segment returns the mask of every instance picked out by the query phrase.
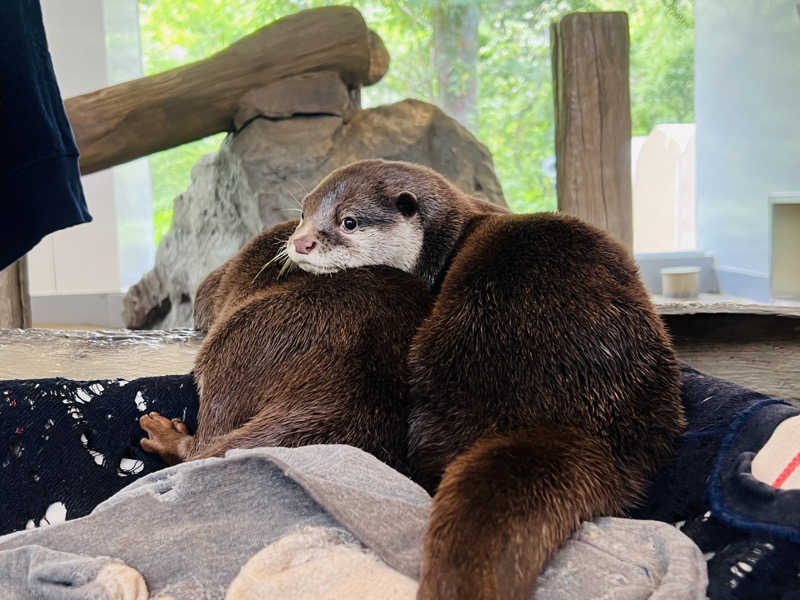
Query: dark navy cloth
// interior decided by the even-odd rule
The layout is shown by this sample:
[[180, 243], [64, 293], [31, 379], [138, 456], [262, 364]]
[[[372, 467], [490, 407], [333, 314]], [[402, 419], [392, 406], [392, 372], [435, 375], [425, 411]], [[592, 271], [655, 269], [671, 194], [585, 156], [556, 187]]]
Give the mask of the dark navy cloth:
[[198, 400], [193, 377], [189, 375], [140, 378], [132, 381], [114, 380], [76, 381], [57, 378], [49, 379], [0, 381], [0, 534], [40, 525], [51, 505], [62, 504], [68, 519], [86, 516], [98, 504], [138, 478], [166, 467], [157, 455], [143, 452], [138, 441], [147, 435], [139, 426], [138, 420], [145, 412], [154, 411], [184, 419], [191, 431], [195, 431]]
[[[704, 513], [712, 508], [712, 479], [714, 484], [715, 511], [720, 512], [727, 505], [734, 511], [750, 512], [742, 502], [730, 504], [735, 489], [743, 490], [748, 485], [733, 465], [738, 465], [743, 453], [755, 453], [762, 447], [779, 422], [800, 412], [797, 408], [784, 401], [773, 399], [759, 393], [699, 372], [687, 365], [681, 365], [682, 399], [688, 422], [688, 428], [681, 440], [672, 463], [656, 475], [642, 507], [632, 516], [672, 522], [683, 520], [690, 516]], [[800, 531], [800, 492], [781, 492], [775, 490], [776, 494], [787, 494], [795, 500], [795, 512], [783, 512], [785, 520], [775, 525], [789, 524], [795, 532]], [[756, 504], [761, 515], [766, 507], [759, 500]], [[727, 500], [723, 501], [723, 487]], [[761, 528], [754, 523], [753, 530]]]
[[56, 81], [48, 49], [38, 0], [1, 0], [0, 5], [0, 235], [0, 270], [25, 254], [46, 235], [54, 231], [91, 220], [82, 189], [78, 164], [78, 152]]
[[[781, 421], [800, 413], [796, 407], [682, 366], [682, 397], [689, 423], [672, 463], [657, 474], [642, 505], [630, 516], [673, 522], [705, 552], [709, 574], [708, 597], [713, 600], [800, 599], [800, 491], [780, 491], [753, 480], [748, 463]], [[191, 430], [195, 429], [199, 398], [191, 375], [121, 380], [77, 381], [58, 379], [0, 381], [0, 534], [40, 524], [52, 503], [64, 503], [68, 520], [88, 514], [99, 503], [134, 480], [166, 466], [156, 456], [142, 452], [138, 442], [145, 434], [138, 425], [138, 417], [151, 410], [183, 419]]]
[[765, 400], [738, 414], [724, 440], [712, 474], [708, 492], [712, 513], [721, 520], [737, 528], [789, 540], [800, 544], [800, 490], [785, 490], [777, 489], [754, 478], [751, 473], [751, 463], [756, 454], [769, 439], [778, 424], [800, 412], [795, 407], [777, 400]]
[[706, 556], [709, 578], [708, 597], [713, 600], [800, 600], [800, 490], [779, 490], [758, 481], [751, 475], [750, 467], [753, 457], [764, 445], [780, 422], [800, 413], [793, 405], [709, 376], [682, 365], [682, 398], [688, 421], [688, 428], [679, 445], [673, 462], [657, 474], [647, 494], [645, 503], [631, 516], [673, 522], [699, 546]]

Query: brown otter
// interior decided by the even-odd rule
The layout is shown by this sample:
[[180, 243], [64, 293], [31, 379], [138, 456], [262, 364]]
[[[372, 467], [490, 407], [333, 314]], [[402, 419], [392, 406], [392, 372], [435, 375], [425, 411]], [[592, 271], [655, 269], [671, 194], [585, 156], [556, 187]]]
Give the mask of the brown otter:
[[637, 500], [651, 474], [669, 458], [684, 425], [676, 360], [667, 335], [647, 296], [630, 255], [607, 234], [572, 217], [555, 214], [510, 215], [468, 197], [435, 172], [414, 164], [370, 159], [335, 171], [303, 200], [304, 218], [286, 245], [289, 256], [304, 270], [326, 273], [354, 265], [393, 264], [417, 275], [437, 294], [433, 309], [413, 339], [409, 359], [412, 380], [409, 455], [414, 478], [436, 496], [425, 543], [420, 599], [527, 599], [547, 558], [584, 519], [623, 512]]
[[408, 373], [405, 361], [412, 336], [430, 308], [430, 295], [423, 283], [408, 273], [386, 266], [352, 269], [321, 278], [297, 269], [277, 278], [283, 264], [278, 260], [270, 261], [298, 224], [294, 222], [280, 225], [255, 237], [240, 253], [208, 276], [199, 288], [195, 304], [197, 327], [209, 330], [195, 363], [194, 372], [199, 391], [198, 429], [193, 437], [182, 423], [151, 412], [139, 420], [149, 437], [140, 441], [143, 449], [158, 453], [168, 462], [223, 455], [228, 449], [267, 446], [294, 446], [319, 443], [342, 443], [360, 447], [399, 470], [406, 471], [406, 454]]

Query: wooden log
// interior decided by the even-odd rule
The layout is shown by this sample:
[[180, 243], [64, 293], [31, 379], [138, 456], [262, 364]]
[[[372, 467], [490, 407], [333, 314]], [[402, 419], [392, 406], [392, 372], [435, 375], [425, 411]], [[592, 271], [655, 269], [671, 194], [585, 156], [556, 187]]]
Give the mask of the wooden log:
[[31, 328], [31, 310], [28, 280], [27, 259], [24, 257], [0, 271], [0, 328]]
[[629, 85], [629, 39], [627, 14], [618, 12], [606, 13], [571, 13], [551, 27], [551, 40], [556, 128], [557, 192], [559, 210], [579, 217], [607, 231], [631, 251], [633, 242], [632, 212], [631, 157], [630, 153], [631, 127]]
[[360, 13], [349, 7], [333, 6], [304, 11], [281, 19], [236, 42], [226, 49], [206, 59], [159, 74], [130, 81], [65, 100], [65, 107], [81, 154], [80, 163], [81, 173], [87, 174], [220, 132], [232, 130], [238, 101], [246, 91], [301, 73], [324, 70], [336, 71], [348, 86], [355, 88], [379, 80], [388, 68], [388, 54], [379, 37], [369, 31]]

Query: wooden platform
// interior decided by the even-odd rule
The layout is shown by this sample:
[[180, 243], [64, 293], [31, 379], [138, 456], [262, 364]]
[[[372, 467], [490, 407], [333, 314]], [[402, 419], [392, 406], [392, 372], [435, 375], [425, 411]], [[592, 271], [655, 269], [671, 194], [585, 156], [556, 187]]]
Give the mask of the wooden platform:
[[800, 403], [800, 307], [733, 303], [665, 302], [657, 305], [671, 334], [680, 358], [699, 370], [769, 395]]
[[[666, 302], [657, 305], [672, 335], [680, 358], [701, 371], [767, 394], [800, 403], [800, 307], [720, 303]], [[58, 376], [76, 379], [135, 377], [189, 372], [202, 340], [198, 333], [187, 330], [163, 331], [62, 331], [42, 329], [0, 330], [0, 379], [52, 377]]]
[[29, 379], [59, 377], [79, 380], [124, 378], [129, 379], [148, 376], [183, 374], [191, 371], [195, 356], [202, 342], [202, 335], [190, 330], [150, 331], [131, 331], [127, 330], [93, 331], [42, 329], [0, 329], [0, 379]]

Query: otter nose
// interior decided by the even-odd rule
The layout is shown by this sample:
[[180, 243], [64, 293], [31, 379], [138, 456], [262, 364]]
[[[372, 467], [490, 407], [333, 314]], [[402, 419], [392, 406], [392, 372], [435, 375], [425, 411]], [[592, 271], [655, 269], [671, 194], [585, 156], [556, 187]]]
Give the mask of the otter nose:
[[315, 241], [309, 238], [305, 237], [295, 238], [294, 243], [296, 251], [301, 254], [309, 254], [313, 249], [317, 245]]

